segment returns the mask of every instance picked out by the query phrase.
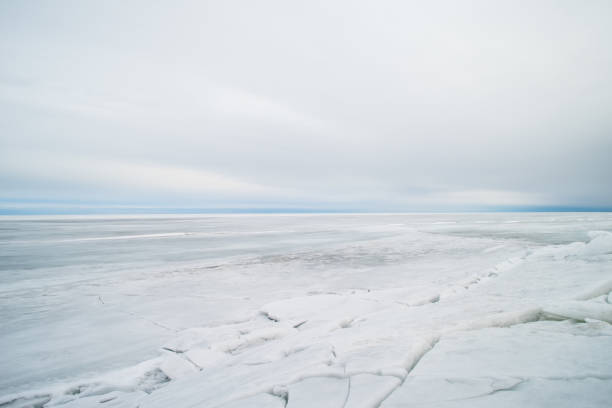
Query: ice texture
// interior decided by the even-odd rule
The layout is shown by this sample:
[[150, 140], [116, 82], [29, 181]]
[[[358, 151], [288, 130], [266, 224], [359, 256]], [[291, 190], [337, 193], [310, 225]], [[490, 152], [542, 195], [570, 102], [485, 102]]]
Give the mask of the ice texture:
[[93, 217], [0, 218], [0, 368], [0, 407], [263, 407], [327, 407], [350, 408], [399, 407], [609, 407], [612, 394], [612, 213], [538, 214], [446, 214]]

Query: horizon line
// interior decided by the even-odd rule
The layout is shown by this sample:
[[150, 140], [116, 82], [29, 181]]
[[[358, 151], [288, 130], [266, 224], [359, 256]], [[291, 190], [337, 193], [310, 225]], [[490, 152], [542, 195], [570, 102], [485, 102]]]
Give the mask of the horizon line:
[[366, 209], [309, 208], [292, 208], [280, 207], [258, 208], [234, 208], [230, 207], [214, 208], [153, 207], [109, 207], [92, 208], [82, 207], [77, 209], [73, 208], [20, 208], [16, 207], [10, 208], [0, 208], [0, 217], [15, 216], [126, 216], [134, 215], [151, 216], [176, 215], [269, 215], [352, 215], [434, 214], [507, 213], [605, 213], [612, 212], [612, 207], [557, 206], [524, 206], [477, 208], [436, 209], [398, 209], [394, 210]]

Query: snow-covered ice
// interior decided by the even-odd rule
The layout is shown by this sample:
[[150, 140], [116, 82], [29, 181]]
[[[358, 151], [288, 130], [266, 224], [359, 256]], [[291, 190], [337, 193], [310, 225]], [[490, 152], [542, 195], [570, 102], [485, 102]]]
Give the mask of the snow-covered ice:
[[0, 407], [290, 407], [368, 408], [373, 407], [577, 407], [609, 407], [612, 400], [612, 213], [538, 214], [452, 214], [320, 215], [0, 218], [0, 368]]

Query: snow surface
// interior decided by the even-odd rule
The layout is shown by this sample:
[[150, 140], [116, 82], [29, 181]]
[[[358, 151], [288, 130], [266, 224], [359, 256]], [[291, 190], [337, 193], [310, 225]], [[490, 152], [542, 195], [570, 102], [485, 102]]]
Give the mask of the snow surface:
[[1, 218], [0, 223], [0, 368], [0, 407], [345, 407], [610, 407], [612, 396], [612, 214], [547, 214], [446, 214], [251, 216], [95, 217]]

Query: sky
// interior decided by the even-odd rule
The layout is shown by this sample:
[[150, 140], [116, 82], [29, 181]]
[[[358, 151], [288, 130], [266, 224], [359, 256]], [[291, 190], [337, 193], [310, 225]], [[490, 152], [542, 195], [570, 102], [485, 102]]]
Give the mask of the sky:
[[189, 210], [402, 211], [453, 211], [551, 209], [612, 209], [612, 1], [570, 1], [266, 1], [31, 1], [0, 1], [0, 212]]

